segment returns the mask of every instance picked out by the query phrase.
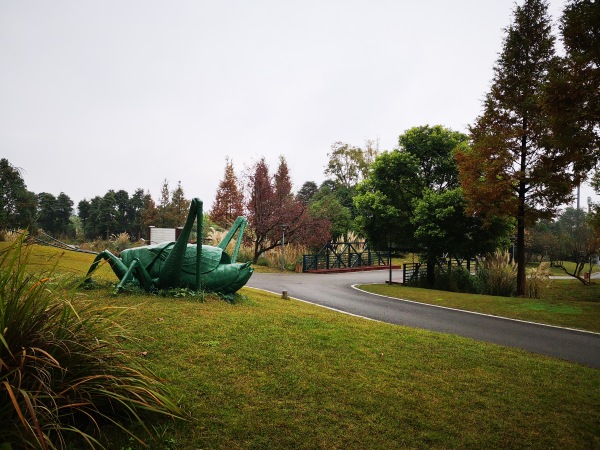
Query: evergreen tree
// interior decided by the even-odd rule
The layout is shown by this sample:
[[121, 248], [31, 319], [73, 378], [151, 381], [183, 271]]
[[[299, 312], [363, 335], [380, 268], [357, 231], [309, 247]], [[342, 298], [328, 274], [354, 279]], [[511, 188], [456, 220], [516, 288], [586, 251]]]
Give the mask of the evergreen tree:
[[98, 206], [99, 229], [100, 233], [105, 239], [109, 239], [111, 235], [117, 233], [119, 224], [118, 221], [117, 202], [114, 190], [109, 190], [101, 199]]
[[146, 239], [150, 239], [148, 232], [150, 226], [155, 225], [157, 221], [157, 210], [156, 205], [149, 192], [145, 192], [147, 193], [143, 196], [143, 207], [140, 213], [141, 233]]
[[229, 228], [238, 216], [242, 216], [244, 211], [243, 200], [243, 192], [239, 187], [239, 183], [234, 170], [233, 163], [227, 158], [225, 169], [224, 178], [219, 184], [214, 203], [209, 215], [211, 220], [223, 228]]
[[144, 233], [142, 222], [142, 214], [144, 207], [144, 189], [138, 188], [130, 198], [128, 208], [129, 225], [131, 238], [136, 241], [143, 237]]
[[158, 204], [156, 208], [156, 220], [154, 224], [155, 226], [165, 228], [173, 228], [177, 226], [175, 217], [173, 213], [171, 201], [171, 195], [168, 180], [164, 179]]
[[100, 205], [102, 201], [102, 197], [96, 196], [89, 201], [89, 215], [86, 221], [86, 225], [84, 228], [84, 234], [87, 239], [95, 239], [102, 235], [102, 231], [100, 219]]
[[7, 159], [3, 158], [0, 161], [0, 230], [9, 229], [25, 228], [29, 227], [30, 231], [34, 231], [36, 223], [37, 205], [37, 199], [35, 194], [27, 189], [20, 170], [11, 165]]
[[127, 232], [131, 236], [130, 222], [129, 211], [130, 207], [129, 203], [130, 201], [128, 192], [124, 190], [120, 190], [115, 193], [116, 208], [117, 216], [117, 232]]
[[78, 204], [78, 215], [81, 221], [82, 227], [84, 231], [84, 236], [86, 236], [86, 231], [91, 213], [91, 206], [90, 202], [83, 198]]
[[56, 227], [55, 232], [60, 235], [70, 235], [74, 236], [74, 231], [71, 226], [71, 217], [73, 213], [73, 206], [74, 204], [70, 197], [63, 192], [61, 192], [56, 199], [56, 208], [55, 213]]
[[553, 143], [565, 152], [578, 157], [572, 161], [574, 172], [584, 179], [598, 162], [600, 155], [600, 2], [591, 0], [571, 0], [564, 9], [560, 24], [562, 39], [566, 53], [564, 57], [557, 58], [551, 68], [545, 92], [544, 104], [554, 139]]
[[546, 2], [542, 0], [526, 0], [523, 6], [517, 6], [514, 12], [514, 22], [507, 28], [502, 51], [494, 68], [494, 79], [490, 90], [485, 99], [484, 110], [470, 130], [472, 144], [470, 148], [465, 147], [455, 155], [459, 165], [461, 185], [470, 203], [470, 210], [493, 215], [514, 217], [517, 223], [516, 258], [518, 266], [517, 285], [517, 295], [525, 295], [525, 227], [534, 223], [536, 218], [551, 213], [571, 195], [572, 188], [578, 180], [572, 169], [575, 155], [554, 148], [546, 114], [543, 110], [543, 94], [554, 53], [554, 43]]
[[177, 188], [173, 191], [170, 206], [174, 222], [175, 220], [175, 226], [183, 226], [186, 220], [190, 207], [191, 201], [186, 199], [185, 196], [184, 191], [181, 185], [181, 182], [179, 180]]
[[306, 181], [302, 186], [300, 190], [298, 191], [297, 196], [303, 204], [308, 205], [313, 197], [317, 192], [319, 190], [317, 184], [313, 181]]
[[57, 201], [55, 196], [49, 193], [42, 192], [37, 195], [38, 212], [37, 213], [38, 218], [37, 221], [39, 227], [46, 233], [55, 234], [57, 230], [56, 212], [57, 206]]

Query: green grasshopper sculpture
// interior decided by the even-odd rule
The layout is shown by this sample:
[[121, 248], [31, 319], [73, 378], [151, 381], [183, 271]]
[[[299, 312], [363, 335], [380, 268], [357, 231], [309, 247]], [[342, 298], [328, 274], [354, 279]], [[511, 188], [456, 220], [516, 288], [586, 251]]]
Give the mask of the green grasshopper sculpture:
[[[238, 217], [224, 239], [217, 246], [201, 245], [203, 210], [202, 200], [195, 198], [191, 201], [190, 210], [185, 225], [177, 241], [128, 249], [121, 252], [120, 258], [106, 250], [98, 254], [91, 265], [86, 277], [88, 281], [100, 262], [106, 259], [120, 281], [117, 285], [117, 291], [122, 290], [126, 284], [140, 285], [147, 291], [184, 287], [197, 291], [202, 290], [227, 294], [234, 293], [246, 284], [253, 272], [250, 263], [235, 263], [247, 221], [244, 217]], [[198, 224], [197, 234], [199, 238], [197, 244], [187, 244], [195, 220]], [[231, 257], [224, 251], [237, 231], [239, 236]]]

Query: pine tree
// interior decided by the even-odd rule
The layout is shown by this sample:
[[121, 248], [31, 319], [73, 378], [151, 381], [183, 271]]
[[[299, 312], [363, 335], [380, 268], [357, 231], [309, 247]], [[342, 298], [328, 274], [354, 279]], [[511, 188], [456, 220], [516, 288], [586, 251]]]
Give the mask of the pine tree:
[[210, 212], [210, 219], [223, 228], [229, 228], [238, 216], [242, 216], [244, 211], [242, 190], [239, 187], [239, 183], [234, 170], [233, 163], [227, 158], [225, 169], [224, 178], [219, 184], [214, 204]]

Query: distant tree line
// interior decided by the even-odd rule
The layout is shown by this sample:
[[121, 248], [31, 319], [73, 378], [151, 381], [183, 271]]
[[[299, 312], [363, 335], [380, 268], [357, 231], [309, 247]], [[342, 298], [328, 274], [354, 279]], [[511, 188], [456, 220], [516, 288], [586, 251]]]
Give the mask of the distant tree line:
[[132, 240], [149, 239], [147, 231], [150, 226], [173, 228], [184, 224], [189, 209], [190, 201], [186, 199], [181, 183], [171, 193], [167, 179], [164, 180], [158, 205], [154, 201], [149, 193], [140, 188], [135, 191], [131, 196], [124, 190], [115, 191], [110, 189], [103, 197], [97, 196], [88, 201], [84, 199], [78, 203], [78, 215], [83, 229], [84, 237], [88, 239], [102, 238], [107, 239], [111, 236], [122, 233], [128, 233]]
[[15, 167], [4, 157], [0, 162], [0, 230], [30, 229], [34, 233], [40, 228], [49, 233], [64, 235], [75, 234], [70, 220], [72, 215], [73, 203], [69, 196], [62, 192], [56, 197], [52, 194], [44, 192], [36, 194], [28, 190], [21, 173], [21, 169]]

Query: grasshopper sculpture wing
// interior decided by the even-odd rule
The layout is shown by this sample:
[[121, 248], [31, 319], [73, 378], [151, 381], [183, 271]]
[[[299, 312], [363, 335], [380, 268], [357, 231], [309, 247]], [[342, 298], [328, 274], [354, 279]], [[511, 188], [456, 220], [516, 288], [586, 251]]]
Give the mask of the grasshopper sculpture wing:
[[[247, 222], [245, 218], [238, 217], [224, 239], [217, 246], [201, 245], [202, 232], [203, 202], [195, 197], [191, 202], [190, 209], [185, 225], [177, 241], [123, 250], [119, 258], [106, 250], [98, 254], [87, 273], [88, 280], [102, 259], [107, 260], [119, 280], [116, 290], [121, 290], [127, 284], [141, 285], [146, 291], [182, 287], [186, 287], [196, 291], [203, 290], [228, 294], [235, 292], [245, 285], [253, 272], [249, 262], [240, 264], [236, 262], [243, 235]], [[199, 223], [197, 233], [199, 238], [197, 244], [188, 244], [188, 240], [195, 222]], [[224, 251], [237, 232], [238, 236], [232, 256]]]

